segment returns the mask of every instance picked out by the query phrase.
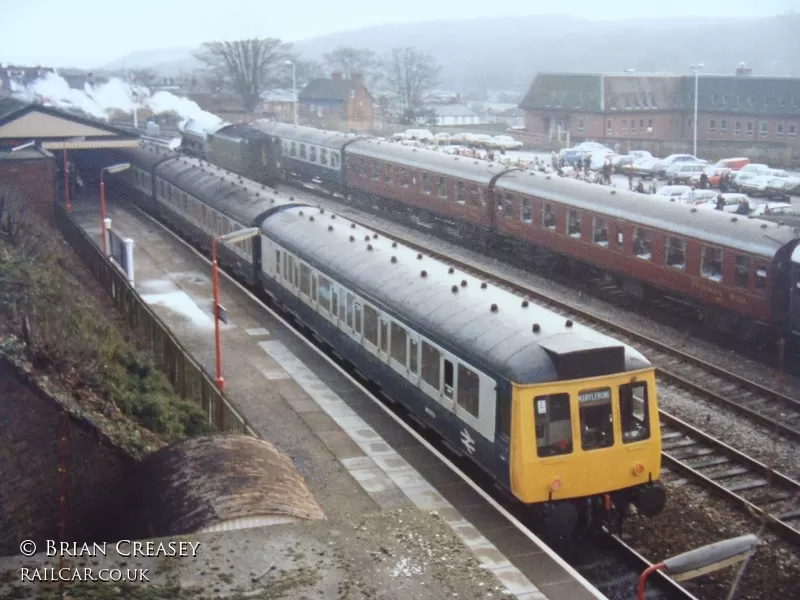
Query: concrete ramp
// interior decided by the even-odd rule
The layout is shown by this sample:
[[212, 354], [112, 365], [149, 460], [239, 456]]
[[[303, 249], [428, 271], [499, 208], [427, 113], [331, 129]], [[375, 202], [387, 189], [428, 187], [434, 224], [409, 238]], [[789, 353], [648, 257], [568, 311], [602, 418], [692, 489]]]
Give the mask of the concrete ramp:
[[181, 535], [190, 533], [222, 531], [325, 518], [322, 510], [287, 456], [270, 443], [249, 436], [220, 434], [187, 439], [168, 446], [145, 459], [138, 468], [132, 482], [138, 511], [151, 536]]

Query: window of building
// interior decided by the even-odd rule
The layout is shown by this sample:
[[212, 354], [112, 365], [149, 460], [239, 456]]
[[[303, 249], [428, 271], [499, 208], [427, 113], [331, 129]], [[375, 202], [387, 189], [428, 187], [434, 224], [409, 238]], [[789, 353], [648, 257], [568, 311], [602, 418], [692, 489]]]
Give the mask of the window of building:
[[723, 273], [722, 269], [723, 261], [723, 252], [721, 248], [703, 246], [702, 250], [701, 265], [701, 273], [702, 277], [718, 282], [722, 280]]
[[720, 133], [725, 133], [727, 132], [728, 122], [726, 119], [724, 119], [720, 121], [720, 128], [719, 126]]
[[754, 131], [754, 122], [750, 121], [749, 120], [746, 124], [746, 135], [748, 136], [752, 136]]
[[623, 119], [622, 122], [621, 129], [622, 133], [627, 133], [628, 126], [628, 122], [627, 119]]
[[644, 132], [645, 128], [643, 119], [640, 119], [639, 123], [639, 127], [640, 131]]
[[368, 305], [364, 306], [363, 324], [364, 336], [366, 340], [376, 347], [378, 346], [378, 313], [375, 309]]
[[652, 256], [652, 231], [638, 227], [634, 227], [633, 236], [633, 254], [645, 260], [650, 260]]
[[792, 108], [796, 110], [798, 107], [798, 98], [794, 97], [792, 101]]
[[573, 447], [569, 393], [559, 393], [545, 396], [538, 396], [534, 398], [534, 411], [535, 431], [537, 446], [537, 456], [546, 457], [572, 453]]
[[478, 375], [460, 363], [458, 366], [457, 389], [457, 404], [474, 417], [478, 419], [479, 413], [480, 380]]
[[606, 135], [611, 135], [612, 133], [612, 126], [613, 124], [611, 120], [607, 120], [606, 123]]
[[755, 291], [762, 293], [766, 291], [767, 287], [767, 270], [761, 266], [756, 269], [755, 286]]
[[742, 133], [742, 126], [741, 121], [736, 120], [735, 123], [734, 131], [735, 135], [740, 136]]
[[716, 104], [717, 102], [717, 94], [712, 94], [711, 99], [711, 104]]
[[691, 128], [693, 123], [693, 119], [694, 118], [691, 117], [687, 118], [687, 127], [690, 128]]
[[710, 119], [709, 122], [709, 132], [714, 132], [716, 127], [716, 120], [714, 119]]
[[579, 119], [578, 121], [577, 130], [580, 134], [581, 133], [584, 131], [584, 119]]
[[444, 177], [438, 177], [438, 198], [447, 198], [447, 189], [445, 179]]
[[524, 197], [522, 199], [521, 216], [522, 222], [530, 224], [532, 223], [532, 203], [530, 198]]
[[611, 388], [598, 388], [596, 389], [584, 390], [579, 393], [579, 403], [581, 438], [581, 445], [583, 450], [590, 450], [609, 447], [614, 443], [612, 403]]
[[545, 203], [542, 209], [542, 227], [548, 229], [555, 230], [556, 226], [556, 217], [554, 208], [551, 204]]
[[422, 179], [422, 189], [423, 193], [427, 194], [431, 194], [431, 189], [429, 179], [429, 177], [427, 173], [423, 173], [421, 177]]
[[784, 123], [782, 122], [778, 122], [780, 123], [776, 123], [776, 136], [779, 137], [783, 137], [784, 133]]
[[653, 119], [649, 119], [648, 122], [648, 127], [650, 131], [650, 133], [652, 133], [653, 123]]
[[729, 95], [725, 94], [722, 97], [722, 103], [723, 105], [727, 105], [729, 101]]
[[299, 147], [299, 156], [300, 158], [305, 160], [307, 158], [306, 149], [306, 145], [304, 144], [300, 144]]
[[440, 354], [438, 350], [423, 340], [422, 343], [421, 378], [430, 386], [438, 390], [440, 389]]
[[648, 98], [646, 93], [642, 91], [641, 96], [641, 100], [642, 106], [647, 107], [648, 105]]
[[753, 96], [748, 96], [748, 106], [753, 107], [755, 102], [755, 97]]
[[636, 132], [636, 121], [635, 119], [631, 119], [630, 124], [630, 130], [631, 134], [637, 133]]
[[788, 132], [788, 136], [793, 138], [796, 134], [797, 128], [795, 123], [790, 123], [789, 125]]
[[767, 97], [765, 96], [763, 101], [764, 109], [768, 109], [769, 105], [769, 97]]
[[391, 183], [392, 181], [392, 167], [389, 165], [384, 165], [384, 179], [387, 183]]
[[779, 106], [781, 107], [785, 107], [786, 102], [786, 98], [782, 96], [779, 99]]
[[309, 146], [309, 160], [313, 162], [316, 162], [317, 156], [317, 147], [315, 146]]
[[749, 274], [751, 261], [749, 257], [742, 255], [736, 255], [734, 266], [734, 283], [736, 287], [747, 289], [749, 286]]
[[633, 382], [619, 386], [620, 413], [622, 424], [623, 443], [629, 443], [650, 439], [650, 429], [649, 402], [646, 382]]
[[769, 131], [768, 126], [769, 125], [767, 121], [761, 121], [760, 128], [760, 132], [761, 136], [767, 136]]
[[665, 258], [666, 266], [680, 270], [685, 270], [685, 241], [682, 239], [674, 237], [666, 237]]
[[569, 210], [567, 217], [567, 233], [570, 237], [578, 239], [581, 237], [581, 217], [579, 211], [575, 210]]
[[608, 223], [607, 219], [599, 217], [593, 217], [593, 242], [596, 244], [607, 247], [609, 238]]
[[463, 181], [456, 181], [456, 201], [460, 204], [465, 204], [466, 200], [466, 197], [464, 189], [464, 185]]
[[391, 357], [398, 362], [405, 366], [407, 359], [407, 334], [405, 329], [397, 323], [393, 322], [391, 324]]
[[736, 97], [736, 105], [737, 107], [741, 106], [741, 97], [742, 96], [738, 95]]

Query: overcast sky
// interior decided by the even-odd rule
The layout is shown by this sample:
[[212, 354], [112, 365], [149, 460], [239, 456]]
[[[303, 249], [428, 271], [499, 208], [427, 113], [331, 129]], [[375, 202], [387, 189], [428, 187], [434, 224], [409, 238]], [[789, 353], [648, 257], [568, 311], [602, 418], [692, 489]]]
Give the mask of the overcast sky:
[[[615, 20], [641, 18], [715, 16], [743, 17], [776, 15], [791, 9], [800, 9], [800, 0], [572, 0], [552, 3], [545, 0], [504, 0], [500, 3], [484, 0], [402, 0], [395, 2], [368, 0], [130, 0], [126, 2], [103, 0], [0, 0], [3, 28], [0, 37], [0, 63], [35, 64], [89, 68], [101, 66], [134, 51], [167, 48], [194, 47], [205, 41], [252, 37], [276, 37], [292, 41], [379, 24], [444, 19], [448, 20], [543, 13], [565, 13], [594, 20]], [[709, 43], [722, 32], [709, 31]]]

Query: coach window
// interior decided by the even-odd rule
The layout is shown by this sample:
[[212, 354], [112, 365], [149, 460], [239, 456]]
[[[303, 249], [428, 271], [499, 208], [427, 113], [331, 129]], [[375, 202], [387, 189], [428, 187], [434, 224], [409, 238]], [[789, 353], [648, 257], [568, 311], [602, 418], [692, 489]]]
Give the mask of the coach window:
[[330, 280], [325, 277], [320, 275], [318, 278], [318, 300], [320, 307], [327, 311], [330, 311], [330, 299], [331, 289]]
[[465, 410], [475, 418], [479, 418], [479, 401], [480, 383], [479, 376], [463, 365], [459, 363], [458, 367], [457, 388], [457, 404]]
[[767, 288], [767, 269], [761, 267], [756, 268], [755, 287], [756, 292], [764, 293]]
[[400, 182], [403, 187], [407, 187], [409, 186], [409, 182], [407, 172], [405, 168], [400, 168]]
[[317, 299], [317, 277], [313, 272], [311, 275], [311, 292], [310, 296], [312, 301], [316, 301]]
[[583, 450], [589, 450], [610, 447], [614, 442], [611, 388], [600, 388], [581, 391], [578, 396], [580, 416], [581, 444]]
[[581, 220], [579, 211], [575, 210], [568, 210], [567, 228], [567, 232], [569, 236], [573, 238], [580, 239], [581, 235]]
[[422, 345], [421, 375], [423, 380], [429, 385], [437, 390], [440, 390], [440, 354], [438, 350], [423, 340]]
[[447, 198], [448, 194], [447, 193], [447, 189], [446, 182], [444, 177], [438, 177], [438, 198]]
[[533, 212], [531, 199], [523, 196], [522, 200], [521, 215], [521, 221], [528, 224], [532, 224], [533, 220]]
[[455, 372], [453, 363], [447, 359], [443, 359], [444, 367], [444, 393], [446, 397], [452, 400], [454, 391], [454, 384]]
[[336, 168], [338, 168], [339, 164], [339, 156], [338, 152], [332, 151], [331, 150], [330, 161], [331, 167]]
[[300, 158], [305, 160], [306, 158], [306, 145], [304, 144], [300, 144], [299, 147], [299, 156]]
[[380, 348], [383, 353], [388, 353], [389, 343], [389, 329], [387, 321], [380, 319]]
[[572, 453], [573, 447], [569, 393], [559, 393], [550, 395], [538, 396], [534, 398], [534, 408], [535, 432], [538, 456], [545, 457]]
[[364, 335], [365, 339], [375, 346], [378, 346], [378, 312], [369, 305], [364, 305]]
[[315, 146], [309, 146], [309, 160], [312, 162], [316, 162], [317, 156], [317, 147]]
[[650, 260], [652, 256], [652, 231], [635, 226], [633, 234], [633, 254], [645, 260]]
[[409, 368], [412, 373], [415, 374], [418, 372], [418, 344], [416, 340], [410, 338], [409, 343]]
[[310, 269], [306, 264], [300, 263], [300, 291], [307, 296], [310, 296]]
[[628, 443], [650, 439], [649, 410], [649, 403], [646, 382], [632, 382], [619, 386], [619, 396], [623, 443]]
[[686, 245], [685, 241], [679, 238], [671, 237], [667, 237], [665, 247], [665, 261], [667, 266], [679, 270], [685, 270], [685, 255]]
[[362, 323], [362, 306], [360, 302], [356, 301], [354, 305], [354, 328], [355, 332], [360, 334], [362, 331], [361, 327]]
[[749, 275], [751, 262], [748, 256], [740, 255], [736, 255], [734, 267], [734, 283], [736, 287], [747, 289], [749, 286]]
[[422, 189], [423, 193], [428, 194], [432, 193], [431, 192], [429, 177], [427, 173], [423, 173], [422, 176]]
[[624, 250], [624, 228], [623, 230], [624, 225], [621, 223], [617, 223], [616, 228], [616, 246], [618, 250]]
[[402, 365], [406, 366], [407, 351], [406, 347], [407, 337], [406, 329], [394, 322], [391, 322], [391, 357]]
[[504, 199], [505, 204], [504, 208], [505, 218], [513, 218], [514, 214], [514, 209], [513, 211], [514, 203], [514, 197], [511, 193], [506, 193]]
[[386, 182], [391, 184], [392, 182], [392, 167], [389, 165], [385, 165], [384, 170], [384, 177]]
[[479, 188], [477, 184], [473, 184], [470, 189], [470, 201], [473, 205], [478, 206], [482, 204], [480, 201], [480, 195]]
[[703, 246], [701, 262], [701, 273], [702, 277], [718, 282], [722, 280], [723, 250], [718, 248]]
[[465, 202], [464, 183], [461, 181], [456, 181], [456, 202], [463, 205]]
[[331, 315], [336, 318], [339, 318], [338, 311], [339, 313], [339, 293], [336, 284], [331, 285]]
[[377, 181], [380, 180], [380, 171], [381, 171], [380, 167], [377, 163], [373, 163], [372, 168], [372, 178]]
[[542, 224], [543, 228], [554, 230], [556, 229], [556, 217], [554, 208], [551, 204], [545, 203], [542, 209]]
[[348, 327], [352, 329], [353, 327], [353, 307], [355, 303], [354, 295], [347, 293], [346, 300], [346, 322]]
[[296, 156], [297, 154], [297, 145], [295, 141], [291, 142], [291, 148], [290, 152], [291, 156]]
[[598, 217], [594, 217], [593, 222], [593, 243], [606, 247], [608, 246], [609, 237], [608, 226], [608, 221], [604, 218]]

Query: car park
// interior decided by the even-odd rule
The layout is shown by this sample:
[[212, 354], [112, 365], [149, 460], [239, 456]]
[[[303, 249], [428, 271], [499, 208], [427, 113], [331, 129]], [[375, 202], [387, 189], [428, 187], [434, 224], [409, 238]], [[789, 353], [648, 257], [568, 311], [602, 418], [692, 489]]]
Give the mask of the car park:
[[714, 199], [696, 205], [697, 209], [710, 210], [716, 210], [718, 198], [721, 196], [725, 202], [723, 212], [732, 213], [736, 213], [739, 209], [740, 204], [744, 201], [747, 205], [750, 212], [757, 206], [747, 195], [739, 193], [725, 193], [723, 194], [716, 194]]
[[660, 196], [676, 198], [680, 198], [685, 193], [691, 192], [692, 188], [686, 185], [669, 185], [661, 187], [657, 190], [656, 195]]
[[451, 143], [451, 138], [450, 134], [441, 132], [434, 135], [433, 142], [440, 145], [446, 145]]
[[711, 190], [691, 189], [683, 193], [679, 197], [683, 202], [696, 205], [703, 204], [709, 202], [715, 202], [719, 195], [718, 192]]
[[637, 150], [633, 150], [622, 156], [617, 154], [612, 157], [612, 166], [616, 172], [623, 172], [631, 168], [634, 162], [642, 158], [653, 158], [651, 153], [647, 151]]
[[770, 192], [775, 193], [779, 190], [783, 190], [783, 188], [787, 179], [770, 174], [766, 175], [760, 175], [747, 180], [740, 185], [740, 190], [745, 193], [752, 196], [770, 196]]
[[504, 150], [516, 150], [522, 148], [523, 143], [517, 140], [510, 136], [499, 135], [492, 138], [492, 142], [495, 147], [500, 148]]
[[[719, 187], [721, 176], [725, 173], [733, 173], [731, 168], [716, 166], [706, 167], [703, 171], [708, 178], [708, 182], [711, 187]], [[690, 176], [689, 183], [693, 185], [699, 186], [702, 173]]]
[[676, 184], [688, 182], [691, 177], [695, 175], [700, 176], [706, 167], [706, 164], [696, 163], [691, 163], [677, 162], [666, 169], [664, 176], [670, 181]]
[[653, 177], [655, 174], [655, 169], [659, 163], [659, 159], [651, 156], [652, 157], [645, 157], [635, 160], [631, 167], [634, 175], [646, 177]]
[[745, 166], [750, 163], [750, 159], [745, 157], [737, 157], [733, 158], [728, 158], [719, 160], [713, 167], [726, 168], [732, 171], [739, 171]]
[[772, 170], [768, 165], [759, 163], [751, 163], [744, 166], [734, 175], [732, 183], [734, 187], [739, 188], [747, 181], [756, 177], [770, 174]]
[[751, 216], [778, 215], [792, 215], [796, 214], [793, 209], [792, 205], [788, 203], [778, 202], [765, 202], [757, 204], [754, 209]]
[[672, 154], [663, 159], [658, 160], [656, 164], [652, 169], [654, 176], [663, 176], [667, 168], [671, 166], [675, 163], [684, 162], [682, 163], [707, 164], [707, 161], [688, 154]]

